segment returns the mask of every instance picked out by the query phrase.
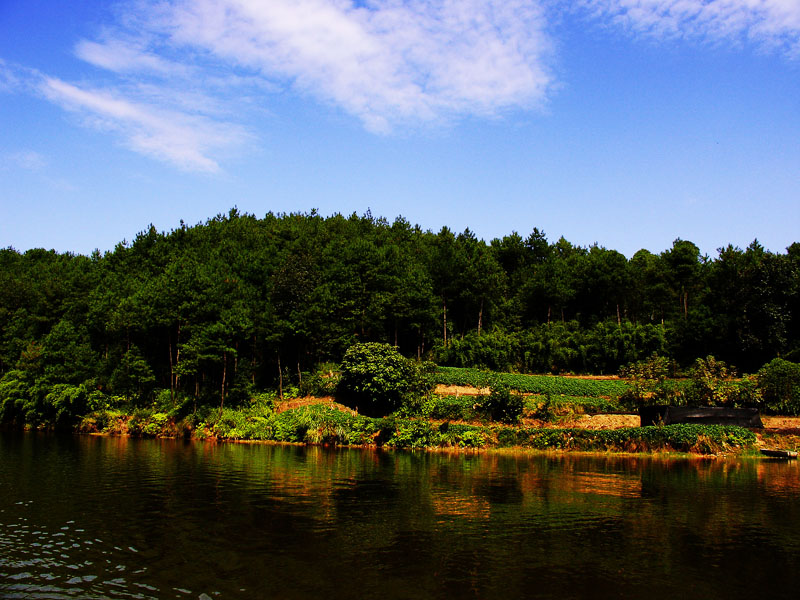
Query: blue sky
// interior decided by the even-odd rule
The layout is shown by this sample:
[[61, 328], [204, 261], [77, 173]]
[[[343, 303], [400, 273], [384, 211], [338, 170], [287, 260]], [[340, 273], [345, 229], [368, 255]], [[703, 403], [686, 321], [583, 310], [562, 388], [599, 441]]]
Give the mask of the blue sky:
[[80, 253], [110, 249], [153, 223], [161, 231], [199, 222], [234, 207], [261, 217], [267, 212], [365, 213], [392, 219], [400, 215], [428, 230], [469, 228], [486, 240], [516, 231], [525, 236], [535, 227], [579, 245], [599, 244], [631, 255], [641, 248], [662, 252], [678, 237], [691, 240], [712, 257], [728, 242], [743, 247], [756, 238], [770, 250], [782, 253], [800, 232], [800, 0], [385, 0], [151, 0], [62, 2], [55, 0], [1, 0], [0, 5], [0, 246], [25, 250], [36, 246]]

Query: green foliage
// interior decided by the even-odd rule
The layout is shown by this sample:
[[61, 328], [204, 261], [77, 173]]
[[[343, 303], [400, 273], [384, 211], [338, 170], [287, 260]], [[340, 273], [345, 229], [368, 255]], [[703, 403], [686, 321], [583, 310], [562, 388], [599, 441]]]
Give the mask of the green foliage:
[[547, 394], [528, 397], [528, 403], [532, 416], [543, 421], [555, 421], [584, 414], [604, 414], [625, 412], [623, 406], [619, 401], [603, 398], [581, 397], [560, 395], [556, 396]]
[[338, 376], [330, 375], [318, 372], [311, 374], [305, 374], [299, 386], [298, 392], [301, 397], [308, 396], [321, 397], [332, 396], [336, 394], [339, 378]]
[[587, 328], [576, 321], [535, 325], [523, 331], [509, 332], [497, 330], [479, 335], [475, 332], [470, 332], [463, 337], [451, 340], [447, 346], [440, 344], [433, 349], [433, 357], [439, 364], [457, 367], [487, 369], [495, 371], [517, 371], [533, 373], [614, 373], [625, 363], [645, 357], [654, 352], [666, 352], [667, 346], [664, 327], [652, 324], [634, 324], [627, 321], [619, 323], [615, 321], [601, 321]]
[[433, 420], [456, 421], [468, 421], [479, 418], [475, 398], [471, 396], [440, 396], [432, 394], [424, 398], [418, 405], [402, 409], [397, 414], [404, 417], [419, 416]]
[[788, 415], [800, 415], [800, 364], [777, 358], [764, 365], [756, 376], [757, 384], [762, 394], [765, 409], [773, 413]]
[[[10, 248], [0, 249], [0, 379], [0, 419], [20, 425], [47, 426], [72, 422], [81, 411], [106, 402], [90, 398], [99, 390], [140, 407], [152, 404], [154, 389], [169, 390], [170, 404], [156, 400], [159, 411], [184, 419], [185, 398], [192, 398], [192, 415], [210, 407], [247, 406], [253, 393], [282, 386], [284, 394], [329, 394], [334, 381], [303, 375], [321, 363], [337, 363], [353, 342], [392, 342], [404, 356], [427, 357], [449, 366], [529, 373], [616, 373], [620, 366], [645, 360], [655, 352], [687, 368], [697, 356], [711, 354], [752, 372], [777, 355], [793, 360], [800, 355], [800, 245], [794, 244], [784, 253], [771, 253], [756, 241], [743, 250], [728, 245], [715, 260], [701, 255], [696, 245], [681, 239], [659, 254], [641, 250], [630, 260], [612, 249], [575, 246], [565, 239], [550, 242], [540, 228], [485, 243], [468, 230], [429, 232], [400, 218], [392, 221], [365, 215], [271, 214], [258, 218], [232, 210], [191, 227], [182, 224], [170, 233], [148, 228], [108, 253], [86, 256], [35, 249], [22, 253]], [[614, 398], [625, 392], [625, 383], [515, 378], [504, 383], [522, 393]], [[699, 383], [692, 392], [697, 402], [751, 403], [759, 400], [751, 382], [730, 379], [723, 393]]]
[[621, 401], [633, 408], [644, 406], [670, 404], [680, 404], [681, 388], [674, 380], [668, 378], [674, 376], [675, 366], [669, 359], [654, 354], [649, 359], [629, 364], [620, 369], [620, 375], [628, 384], [628, 389], [621, 395]]
[[4, 375], [0, 380], [0, 422], [12, 422], [17, 421], [23, 423], [27, 421], [27, 411], [31, 401], [31, 383], [25, 372], [21, 370], [11, 370]]
[[45, 400], [53, 412], [53, 421], [57, 424], [64, 424], [75, 418], [79, 415], [85, 414], [89, 407], [89, 391], [85, 385], [56, 384], [51, 388], [49, 393], [46, 395]]
[[123, 354], [111, 376], [110, 383], [114, 392], [138, 403], [142, 403], [155, 384], [155, 377], [149, 365], [137, 347], [133, 345]]
[[[250, 411], [224, 408], [211, 428], [213, 434], [222, 439], [243, 439], [260, 440], [273, 439], [274, 431], [274, 425], [270, 413], [257, 410]], [[293, 439], [286, 439], [280, 441], [300, 441]]]
[[435, 373], [436, 384], [470, 386], [481, 388], [489, 386], [493, 380], [521, 393], [592, 397], [619, 397], [627, 388], [627, 383], [614, 379], [604, 379], [600, 380], [540, 375], [526, 375], [506, 373], [498, 373], [494, 374], [474, 369], [466, 369], [450, 367], [439, 367]]
[[723, 362], [710, 355], [705, 358], [697, 358], [690, 372], [690, 382], [685, 391], [686, 401], [687, 406], [733, 406], [741, 394], [740, 385], [735, 381], [736, 375], [735, 369]]
[[524, 402], [522, 396], [518, 394], [512, 394], [510, 388], [500, 380], [492, 382], [490, 390], [490, 394], [479, 397], [477, 403], [479, 413], [483, 415], [492, 421], [507, 423], [517, 423], [520, 419], [522, 415], [524, 407]]
[[337, 389], [337, 396], [343, 404], [357, 409], [363, 414], [371, 416], [381, 416], [391, 413], [405, 405], [419, 402], [420, 398], [432, 389], [432, 382], [424, 367], [413, 361], [405, 358], [394, 348], [388, 344], [372, 343], [361, 343], [353, 346], [345, 353], [342, 363], [341, 374]]
[[500, 428], [495, 430], [496, 442], [502, 447], [518, 446], [544, 450], [614, 451], [647, 452], [667, 451], [694, 452], [705, 454], [748, 449], [754, 447], [756, 440], [756, 435], [747, 429], [731, 426], [720, 426], [684, 424], [657, 427], [653, 426], [607, 430]]

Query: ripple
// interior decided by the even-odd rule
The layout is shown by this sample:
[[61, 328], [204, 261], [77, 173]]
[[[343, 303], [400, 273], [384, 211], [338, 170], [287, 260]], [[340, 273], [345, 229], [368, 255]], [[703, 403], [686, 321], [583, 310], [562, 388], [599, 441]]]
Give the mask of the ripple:
[[[158, 587], [142, 581], [127, 581], [115, 574], [128, 570], [125, 561], [115, 560], [97, 561], [103, 555], [112, 557], [139, 552], [133, 545], [123, 551], [119, 546], [109, 547], [99, 538], [83, 539], [89, 527], [73, 528], [75, 520], [49, 528], [41, 524], [32, 527], [22, 524], [19, 517], [16, 522], [0, 524], [0, 545], [3, 549], [0, 559], [0, 597], [7, 598], [57, 599], [64, 598], [133, 598], [147, 600], [164, 596]], [[136, 577], [147, 577], [148, 571], [145, 566], [136, 570]], [[17, 505], [28, 505], [25, 501]]]

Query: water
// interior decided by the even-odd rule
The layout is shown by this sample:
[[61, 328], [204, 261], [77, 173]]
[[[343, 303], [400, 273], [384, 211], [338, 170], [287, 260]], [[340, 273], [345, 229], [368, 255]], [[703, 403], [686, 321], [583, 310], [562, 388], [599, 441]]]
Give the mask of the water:
[[383, 598], [743, 598], [767, 594], [772, 598], [796, 598], [800, 575], [800, 472], [797, 461], [719, 460], [389, 452], [357, 450], [0, 433], [0, 598]]

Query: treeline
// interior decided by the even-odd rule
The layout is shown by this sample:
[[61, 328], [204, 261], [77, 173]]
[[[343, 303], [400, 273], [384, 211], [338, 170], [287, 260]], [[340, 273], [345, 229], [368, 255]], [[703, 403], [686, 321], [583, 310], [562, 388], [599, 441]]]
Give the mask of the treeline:
[[563, 238], [551, 242], [536, 228], [525, 239], [516, 232], [486, 244], [471, 232], [425, 231], [401, 218], [391, 223], [372, 214], [324, 217], [317, 214], [268, 214], [262, 219], [233, 210], [203, 223], [160, 234], [153, 226], [110, 252], [83, 256], [36, 249], [22, 253], [10, 248], [0, 251], [0, 409], [5, 419], [52, 420], [100, 397], [113, 395], [134, 402], [151, 402], [154, 392], [176, 404], [186, 398], [202, 403], [236, 403], [260, 389], [295, 386], [320, 363], [340, 361], [346, 349], [357, 341], [389, 342], [408, 356], [424, 357], [451, 366], [476, 366], [524, 372], [577, 372], [616, 373], [620, 366], [657, 353], [687, 365], [697, 357], [712, 354], [749, 372], [777, 356], [799, 359], [800, 244], [794, 242], [784, 254], [768, 253], [755, 241], [745, 250], [728, 246], [713, 260], [701, 255], [695, 244], [680, 239], [658, 255], [641, 249], [629, 260], [619, 252], [598, 246], [576, 247]]

